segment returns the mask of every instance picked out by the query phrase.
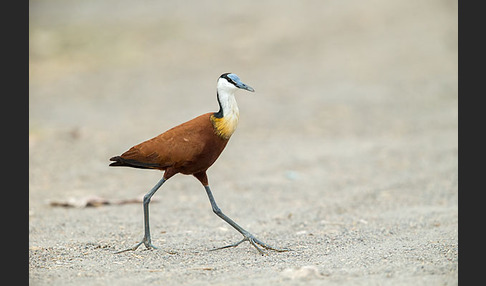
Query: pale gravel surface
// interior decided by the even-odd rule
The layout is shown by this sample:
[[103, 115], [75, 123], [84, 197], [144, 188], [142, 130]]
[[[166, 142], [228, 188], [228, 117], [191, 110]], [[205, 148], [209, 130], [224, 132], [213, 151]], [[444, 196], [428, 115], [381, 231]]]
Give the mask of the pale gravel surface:
[[[458, 285], [458, 160], [457, 3], [453, 1], [304, 1], [282, 4], [286, 1], [73, 1], [30, 1], [29, 184], [29, 279], [31, 285], [356, 285]], [[228, 71], [237, 73], [243, 81], [256, 89], [256, 93], [239, 92], [240, 125], [221, 157], [208, 172], [215, 198], [224, 212], [265, 242], [294, 250], [262, 256], [246, 242], [237, 248], [213, 252], [207, 250], [240, 240], [240, 235], [212, 213], [204, 190], [196, 179], [178, 174], [158, 191], [151, 206], [152, 237], [159, 250], [112, 254], [137, 242], [143, 235], [141, 204], [112, 205], [87, 208], [50, 207], [49, 202], [96, 195], [111, 200], [139, 198], [160, 179], [161, 172], [108, 167], [108, 158], [199, 114], [217, 110], [215, 91], [217, 76]]]

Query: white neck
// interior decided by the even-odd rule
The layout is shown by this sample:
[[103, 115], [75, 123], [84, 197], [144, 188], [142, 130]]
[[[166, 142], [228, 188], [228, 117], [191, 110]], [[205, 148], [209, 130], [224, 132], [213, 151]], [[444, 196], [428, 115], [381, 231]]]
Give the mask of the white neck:
[[217, 84], [218, 98], [223, 117], [229, 119], [229, 120], [234, 119], [237, 121], [239, 117], [239, 111], [236, 100], [234, 94], [237, 89], [234, 85], [230, 83], [225, 79], [220, 79]]
[[211, 120], [214, 128], [217, 135], [224, 139], [229, 139], [236, 129], [238, 123], [239, 117], [239, 111], [234, 95], [234, 93], [237, 88], [233, 85], [227, 82], [226, 79], [220, 79], [218, 82], [218, 93], [217, 93], [220, 110], [216, 113], [211, 116]]

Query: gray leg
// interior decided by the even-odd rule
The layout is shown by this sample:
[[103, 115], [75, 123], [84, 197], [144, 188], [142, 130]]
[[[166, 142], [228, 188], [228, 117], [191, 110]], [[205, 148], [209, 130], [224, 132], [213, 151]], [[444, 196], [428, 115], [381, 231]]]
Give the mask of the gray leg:
[[245, 241], [249, 241], [251, 245], [252, 245], [260, 252], [263, 256], [265, 253], [258, 245], [259, 245], [266, 249], [280, 252], [289, 251], [289, 249], [280, 249], [272, 247], [264, 243], [256, 238], [249, 232], [244, 229], [231, 219], [225, 215], [217, 205], [215, 201], [209, 186], [204, 186], [210, 201], [212, 208], [213, 212], [225, 221], [242, 234], [244, 238], [240, 241], [236, 243], [214, 249], [212, 250], [217, 250], [231, 247], [235, 247]]
[[143, 200], [144, 222], [144, 231], [145, 229], [143, 240], [138, 243], [132, 247], [127, 249], [116, 252], [115, 251], [116, 254], [128, 251], [133, 251], [135, 250], [143, 243], [147, 249], [148, 249], [152, 248], [157, 249], [151, 242], [149, 222], [149, 205], [151, 198], [155, 193], [162, 185], [166, 180], [164, 177], [144, 196]]

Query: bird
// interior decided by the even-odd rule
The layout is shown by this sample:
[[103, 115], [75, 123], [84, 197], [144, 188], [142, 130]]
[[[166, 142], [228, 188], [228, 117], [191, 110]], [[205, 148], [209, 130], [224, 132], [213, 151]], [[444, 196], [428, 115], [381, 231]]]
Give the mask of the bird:
[[261, 241], [222, 212], [215, 200], [209, 185], [207, 171], [219, 157], [236, 129], [239, 119], [239, 111], [235, 96], [235, 92], [239, 89], [254, 92], [253, 88], [242, 82], [235, 73], [224, 73], [217, 79], [217, 99], [220, 111], [203, 114], [168, 130], [159, 135], [134, 146], [119, 156], [110, 157], [110, 166], [119, 166], [146, 169], [153, 169], [163, 171], [163, 176], [156, 184], [143, 198], [144, 234], [143, 239], [132, 247], [116, 252], [134, 251], [143, 243], [147, 249], [158, 249], [152, 243], [149, 222], [149, 204], [152, 197], [162, 185], [176, 174], [193, 175], [204, 187], [210, 202], [213, 212], [231, 226], [243, 236], [241, 240], [235, 243], [213, 249], [214, 250], [235, 247], [246, 241], [256, 248], [260, 254], [265, 255], [264, 249], [280, 252], [291, 250], [286, 248], [276, 248]]

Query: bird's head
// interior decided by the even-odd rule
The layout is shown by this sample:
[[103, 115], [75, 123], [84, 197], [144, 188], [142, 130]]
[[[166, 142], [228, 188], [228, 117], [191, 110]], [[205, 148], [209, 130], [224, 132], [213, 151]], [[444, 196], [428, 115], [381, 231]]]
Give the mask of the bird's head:
[[251, 92], [255, 92], [253, 88], [243, 83], [237, 75], [232, 73], [225, 73], [220, 76], [218, 80], [217, 87], [218, 91], [225, 92], [233, 93], [237, 88], [243, 89]]

